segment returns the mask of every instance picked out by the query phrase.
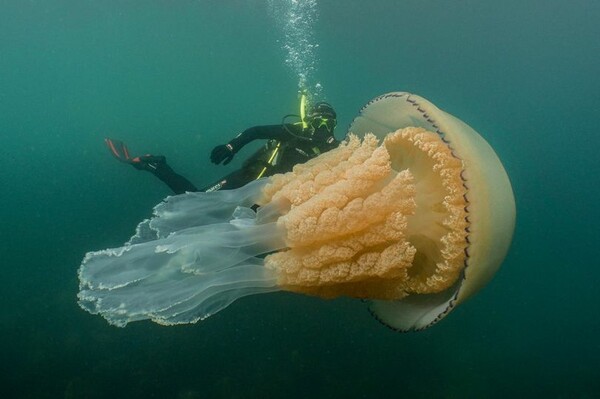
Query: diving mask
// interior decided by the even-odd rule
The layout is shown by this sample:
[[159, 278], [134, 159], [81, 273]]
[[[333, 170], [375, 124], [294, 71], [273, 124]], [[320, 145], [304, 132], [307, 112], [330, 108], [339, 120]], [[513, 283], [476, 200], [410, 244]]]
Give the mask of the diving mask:
[[319, 116], [315, 116], [311, 118], [310, 117], [309, 124], [314, 130], [318, 130], [322, 128], [323, 127], [325, 127], [330, 134], [336, 126], [336, 119], [332, 118], [327, 118]]

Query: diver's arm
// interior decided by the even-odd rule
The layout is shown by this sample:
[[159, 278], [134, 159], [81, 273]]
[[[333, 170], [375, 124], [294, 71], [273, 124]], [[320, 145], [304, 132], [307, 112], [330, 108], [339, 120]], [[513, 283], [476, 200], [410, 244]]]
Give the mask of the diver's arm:
[[285, 140], [291, 138], [291, 136], [288, 130], [296, 128], [292, 125], [266, 125], [264, 126], [257, 126], [249, 128], [239, 134], [233, 139], [226, 144], [217, 146], [211, 151], [211, 161], [216, 164], [223, 162], [223, 165], [227, 165], [233, 158], [236, 153], [247, 144], [254, 140], [261, 139], [266, 139]]
[[242, 132], [228, 143], [233, 147], [234, 153], [238, 151], [244, 146], [254, 140], [261, 139], [270, 139], [283, 140], [289, 137], [289, 133], [285, 129], [283, 125], [279, 124], [280, 125], [273, 125], [257, 126], [249, 128]]

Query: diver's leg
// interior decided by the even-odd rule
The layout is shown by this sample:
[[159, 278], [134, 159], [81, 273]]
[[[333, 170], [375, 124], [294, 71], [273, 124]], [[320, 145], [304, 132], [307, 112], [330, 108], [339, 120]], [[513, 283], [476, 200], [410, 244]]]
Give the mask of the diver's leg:
[[121, 162], [129, 164], [140, 170], [145, 170], [150, 172], [156, 176], [168, 186], [176, 194], [198, 191], [196, 187], [188, 180], [184, 177], [174, 172], [172, 168], [166, 163], [166, 158], [160, 155], [156, 156], [148, 154], [142, 156], [132, 157], [125, 143], [115, 139], [105, 138], [105, 142], [109, 150], [114, 157]]
[[194, 192], [198, 190], [189, 180], [175, 172], [166, 162], [166, 158], [163, 156], [146, 155], [135, 158], [133, 164], [137, 169], [149, 171], [162, 181], [176, 194], [181, 194], [187, 192]]
[[229, 190], [241, 187], [245, 185], [254, 179], [250, 177], [245, 169], [239, 169], [200, 189], [199, 191], [204, 192], [209, 192], [223, 190]]

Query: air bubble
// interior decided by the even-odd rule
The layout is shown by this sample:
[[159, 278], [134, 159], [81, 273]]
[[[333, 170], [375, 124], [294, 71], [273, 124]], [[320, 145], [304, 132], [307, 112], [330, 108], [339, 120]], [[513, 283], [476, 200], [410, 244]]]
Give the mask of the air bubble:
[[313, 28], [318, 19], [317, 0], [269, 0], [269, 10], [283, 36], [282, 40], [277, 41], [285, 52], [284, 64], [288, 66], [298, 79], [298, 90], [308, 89], [309, 103], [314, 98], [323, 99], [323, 86], [315, 80], [318, 68], [318, 57], [315, 51], [319, 46], [315, 39]]

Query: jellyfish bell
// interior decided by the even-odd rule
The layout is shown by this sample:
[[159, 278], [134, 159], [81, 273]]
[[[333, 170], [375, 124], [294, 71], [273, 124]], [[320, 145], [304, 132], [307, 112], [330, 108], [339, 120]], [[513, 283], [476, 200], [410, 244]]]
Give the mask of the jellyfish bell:
[[389, 326], [400, 330], [423, 329], [435, 323], [445, 316], [456, 306], [474, 294], [488, 282], [499, 268], [506, 255], [512, 239], [515, 222], [515, 201], [509, 178], [500, 160], [489, 144], [472, 128], [457, 118], [441, 110], [424, 98], [405, 92], [394, 92], [377, 97], [364, 106], [348, 130], [360, 136], [370, 132], [381, 138], [391, 131], [409, 126], [420, 127], [437, 134], [456, 158], [462, 163], [461, 177], [464, 186], [465, 214], [467, 236], [464, 249], [464, 268], [459, 278], [452, 287], [438, 293], [419, 295], [411, 295], [399, 301], [373, 301], [370, 308], [375, 316]]
[[470, 128], [419, 97], [405, 93], [389, 93], [368, 103], [353, 123], [347, 140], [338, 148], [294, 168], [292, 172], [259, 180], [235, 190], [206, 193], [188, 193], [168, 198], [154, 209], [154, 217], [141, 223], [132, 239], [120, 248], [87, 253], [79, 270], [80, 285], [79, 304], [91, 313], [103, 315], [111, 324], [123, 326], [132, 321], [149, 319], [162, 324], [191, 323], [206, 318], [243, 296], [283, 290], [327, 298], [346, 296], [372, 300], [371, 311], [381, 322], [400, 330], [421, 329], [433, 324], [489, 280], [506, 254], [514, 225], [514, 200], [506, 173], [490, 146]]

